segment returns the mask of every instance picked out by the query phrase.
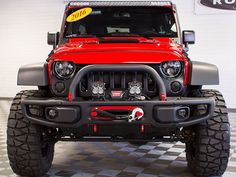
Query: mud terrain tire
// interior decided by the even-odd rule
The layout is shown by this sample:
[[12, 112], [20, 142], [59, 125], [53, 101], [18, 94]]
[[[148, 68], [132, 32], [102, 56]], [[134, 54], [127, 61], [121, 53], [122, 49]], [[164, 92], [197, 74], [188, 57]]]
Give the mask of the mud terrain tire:
[[[186, 155], [189, 169], [197, 176], [201, 177], [212, 176], [221, 176], [225, 171], [227, 167], [230, 150], [230, 125], [228, 117], [227, 107], [226, 107], [224, 99], [220, 92], [213, 90], [195, 90], [191, 96], [198, 97], [214, 97], [216, 102], [214, 114], [212, 118], [198, 125], [194, 126], [189, 129], [195, 135], [193, 141], [186, 143]], [[206, 106], [202, 105], [196, 107], [194, 112], [195, 116], [200, 114], [206, 110]]]
[[[37, 97], [43, 97], [45, 93], [38, 91], [23, 91], [18, 93], [14, 99], [11, 107], [9, 116], [8, 120], [7, 135], [7, 146], [8, 156], [10, 163], [10, 165], [15, 173], [21, 176], [41, 176], [45, 174], [50, 169], [52, 162], [54, 154], [54, 142], [48, 141], [50, 142], [44, 142], [42, 139], [42, 131], [44, 127], [34, 124], [25, 118], [22, 113], [21, 106], [21, 102], [22, 98]], [[39, 114], [43, 114], [43, 110], [39, 107], [34, 107], [34, 113]]]

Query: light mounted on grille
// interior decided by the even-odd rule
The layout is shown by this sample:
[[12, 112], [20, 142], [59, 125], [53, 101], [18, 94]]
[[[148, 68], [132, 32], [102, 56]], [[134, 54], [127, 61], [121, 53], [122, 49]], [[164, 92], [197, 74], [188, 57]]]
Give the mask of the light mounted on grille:
[[101, 96], [104, 96], [105, 94], [105, 89], [106, 91], [105, 84], [104, 82], [97, 81], [99, 82], [94, 82], [92, 86], [92, 92], [93, 96], [99, 96], [97, 97]]
[[135, 81], [131, 82], [127, 85], [129, 85], [129, 92], [130, 96], [140, 95], [142, 92], [142, 83], [140, 82]]

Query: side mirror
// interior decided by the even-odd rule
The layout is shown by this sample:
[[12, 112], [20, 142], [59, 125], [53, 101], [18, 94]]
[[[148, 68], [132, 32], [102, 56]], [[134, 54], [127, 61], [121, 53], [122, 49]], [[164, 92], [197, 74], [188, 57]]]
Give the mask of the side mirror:
[[53, 47], [54, 50], [58, 44], [59, 40], [59, 32], [48, 32], [47, 41], [48, 45], [52, 45]]
[[183, 32], [183, 44], [186, 44], [184, 45], [189, 44], [195, 44], [195, 32], [194, 31], [186, 30], [184, 31]]
[[183, 31], [183, 35], [182, 33], [183, 39], [183, 43], [185, 46], [185, 50], [184, 48], [185, 52], [187, 52], [189, 51], [189, 49], [188, 45], [191, 44], [195, 44], [195, 32], [190, 30], [187, 30]]

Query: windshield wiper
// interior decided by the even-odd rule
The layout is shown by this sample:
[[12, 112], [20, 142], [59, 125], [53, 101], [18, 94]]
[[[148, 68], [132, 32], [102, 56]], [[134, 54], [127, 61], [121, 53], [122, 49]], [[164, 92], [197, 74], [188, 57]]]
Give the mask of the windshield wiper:
[[67, 35], [66, 38], [97, 38], [97, 36], [96, 35], [84, 34], [69, 34], [71, 35]]
[[111, 34], [112, 37], [142, 37], [149, 40], [152, 40], [152, 38], [148, 36], [140, 34], [125, 33], [124, 34], [120, 33], [121, 34]]
[[140, 35], [138, 34], [124, 33], [111, 33], [110, 35], [113, 37], [140, 37]]

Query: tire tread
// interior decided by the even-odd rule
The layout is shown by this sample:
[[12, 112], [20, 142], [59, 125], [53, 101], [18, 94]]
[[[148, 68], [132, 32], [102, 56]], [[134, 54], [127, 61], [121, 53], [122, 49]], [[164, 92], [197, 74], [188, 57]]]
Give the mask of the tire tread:
[[32, 123], [24, 117], [21, 108], [21, 99], [29, 97], [42, 97], [43, 95], [38, 91], [33, 91], [22, 91], [16, 95], [14, 99], [11, 107], [8, 121], [7, 132], [7, 146], [8, 156], [12, 170], [17, 174], [23, 176], [42, 176], [48, 171], [51, 166], [54, 151], [50, 153], [50, 157], [48, 161], [42, 163], [42, 155], [40, 146], [41, 140], [40, 138], [41, 134], [39, 126]]
[[[195, 154], [195, 158], [192, 157], [193, 155], [191, 148], [192, 144], [190, 143], [186, 143], [186, 154], [189, 168], [193, 171], [195, 175], [203, 177], [208, 176], [221, 176], [225, 171], [227, 167], [230, 150], [230, 126], [227, 109], [224, 99], [220, 92], [215, 90], [195, 90], [192, 96], [199, 97], [215, 97], [216, 105], [213, 117], [210, 119], [198, 125], [191, 127], [195, 133], [195, 148], [196, 152]], [[202, 109], [203, 106], [197, 106], [195, 115], [202, 112], [206, 110], [206, 108]]]

